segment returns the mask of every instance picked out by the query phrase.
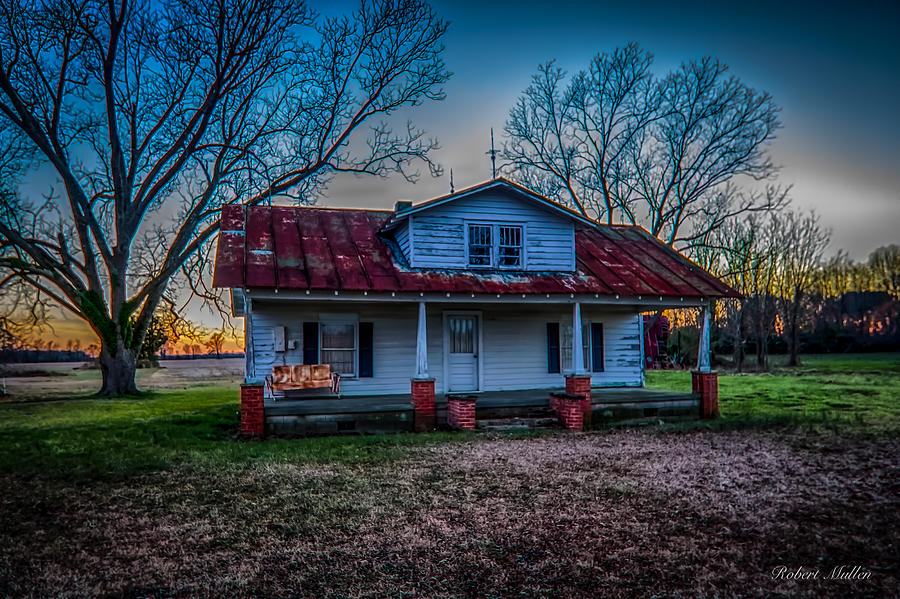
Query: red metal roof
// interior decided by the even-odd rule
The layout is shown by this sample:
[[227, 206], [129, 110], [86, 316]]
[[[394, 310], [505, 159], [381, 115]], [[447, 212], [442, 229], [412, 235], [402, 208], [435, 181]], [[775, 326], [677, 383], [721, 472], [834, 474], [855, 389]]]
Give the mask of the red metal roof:
[[576, 273], [516, 272], [476, 272], [464, 270], [430, 270], [408, 268], [402, 256], [395, 257], [396, 245], [378, 235], [393, 213], [388, 211], [230, 205], [223, 208], [213, 282], [215, 287], [253, 288], [291, 290], [452, 292], [506, 294], [588, 293], [601, 295], [688, 297], [739, 297], [737, 292], [653, 237], [640, 227], [576, 224]]

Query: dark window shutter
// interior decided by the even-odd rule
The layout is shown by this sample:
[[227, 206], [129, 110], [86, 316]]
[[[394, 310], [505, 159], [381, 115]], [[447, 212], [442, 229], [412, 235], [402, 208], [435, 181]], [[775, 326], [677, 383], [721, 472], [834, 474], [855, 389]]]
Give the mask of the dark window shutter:
[[547, 346], [548, 368], [548, 373], [560, 373], [560, 346], [559, 323], [549, 322], [547, 325]]
[[359, 347], [358, 362], [358, 377], [373, 377], [373, 323], [369, 322], [360, 322], [358, 326], [358, 343]]
[[303, 363], [309, 365], [319, 363], [319, 322], [303, 322]]
[[604, 372], [604, 358], [603, 327], [602, 323], [591, 323], [591, 342], [592, 372]]

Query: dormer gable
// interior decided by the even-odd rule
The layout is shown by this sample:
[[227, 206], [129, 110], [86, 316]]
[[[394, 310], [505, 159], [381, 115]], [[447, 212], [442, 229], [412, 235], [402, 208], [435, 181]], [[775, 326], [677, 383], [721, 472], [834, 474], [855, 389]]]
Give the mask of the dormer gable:
[[400, 203], [382, 232], [394, 238], [407, 264], [412, 268], [468, 270], [482, 272], [526, 271], [571, 272], [575, 271], [575, 226], [580, 223], [593, 226], [593, 222], [559, 204], [504, 179], [496, 179], [486, 183], [416, 205]]

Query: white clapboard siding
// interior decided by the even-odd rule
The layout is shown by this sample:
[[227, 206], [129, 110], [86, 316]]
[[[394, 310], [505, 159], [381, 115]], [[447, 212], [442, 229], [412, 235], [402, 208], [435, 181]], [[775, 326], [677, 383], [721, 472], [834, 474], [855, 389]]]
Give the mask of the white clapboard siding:
[[619, 312], [610, 312], [588, 306], [583, 308], [582, 317], [585, 322], [598, 322], [603, 324], [604, 336], [604, 371], [600, 373], [592, 373], [592, 386], [642, 386], [642, 370], [640, 314]]
[[[341, 383], [341, 391], [344, 396], [375, 395], [410, 393], [410, 378], [415, 374], [416, 337], [418, 308], [416, 304], [391, 304], [387, 305], [327, 303], [303, 303], [290, 305], [266, 304], [258, 301], [253, 304], [252, 325], [254, 329], [253, 339], [255, 355], [254, 377], [260, 379], [271, 373], [272, 366], [279, 364], [302, 364], [303, 358], [302, 322], [307, 321], [319, 321], [319, 314], [354, 316], [358, 322], [373, 322], [373, 377], [343, 377]], [[431, 371], [442, 372], [441, 313], [430, 309], [427, 324], [429, 336], [428, 358]], [[287, 326], [287, 339], [296, 341], [296, 349], [277, 353], [273, 349], [273, 331], [276, 326]]]
[[[346, 396], [405, 394], [410, 391], [410, 379], [415, 371], [415, 350], [418, 307], [413, 303], [370, 304], [335, 302], [313, 303], [253, 302], [251, 319], [254, 366], [248, 377], [259, 379], [271, 373], [273, 364], [302, 364], [302, 322], [318, 321], [320, 314], [354, 316], [360, 321], [373, 323], [373, 378], [342, 378], [342, 394]], [[570, 305], [550, 306], [534, 306], [511, 304], [482, 310], [483, 344], [480, 354], [481, 358], [483, 390], [545, 389], [564, 386], [564, 374], [547, 372], [546, 322], [571, 323], [572, 309]], [[592, 374], [593, 386], [641, 386], [641, 368], [639, 315], [588, 306], [583, 307], [584, 322], [602, 322], [604, 328], [605, 372]], [[428, 304], [428, 372], [435, 380], [437, 393], [444, 393], [444, 311], [477, 310], [482, 306]], [[276, 326], [286, 326], [286, 339], [295, 341], [295, 349], [275, 353], [273, 331]]]
[[408, 262], [410, 257], [409, 252], [409, 231], [408, 222], [404, 222], [394, 233], [395, 238], [403, 256]]
[[[573, 221], [533, 202], [495, 191], [485, 192], [443, 204], [416, 214], [411, 225], [412, 233], [411, 265], [418, 268], [467, 268], [465, 222], [473, 222], [523, 224], [525, 239], [526, 271], [574, 271], [574, 226]], [[409, 235], [403, 225], [396, 233], [398, 242], [409, 251]]]
[[[564, 386], [564, 374], [547, 373], [547, 322], [571, 324], [572, 310], [569, 306], [543, 311], [517, 312], [511, 309], [500, 312], [484, 312], [484, 390], [506, 390]], [[641, 386], [640, 334], [638, 316], [630, 313], [606, 311], [584, 307], [582, 315], [584, 322], [601, 322], [604, 328], [605, 368], [603, 372], [592, 373], [592, 386]]]

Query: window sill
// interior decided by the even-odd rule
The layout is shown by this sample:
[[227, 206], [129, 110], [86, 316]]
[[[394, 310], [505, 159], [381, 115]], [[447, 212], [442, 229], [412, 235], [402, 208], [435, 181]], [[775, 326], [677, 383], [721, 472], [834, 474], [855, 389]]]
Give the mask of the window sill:
[[524, 271], [527, 269], [523, 266], [499, 266], [477, 265], [470, 265], [462, 269], [464, 270], [491, 270], [514, 271]]

